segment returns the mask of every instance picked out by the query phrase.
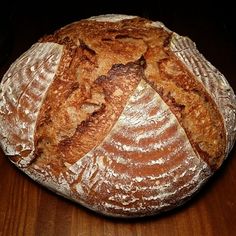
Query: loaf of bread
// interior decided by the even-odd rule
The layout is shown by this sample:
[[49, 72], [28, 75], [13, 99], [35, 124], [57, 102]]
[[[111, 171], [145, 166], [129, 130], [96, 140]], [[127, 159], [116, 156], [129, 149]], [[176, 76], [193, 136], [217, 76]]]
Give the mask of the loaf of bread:
[[187, 201], [220, 167], [234, 144], [236, 133], [236, 99], [233, 91], [226, 79], [217, 69], [200, 54], [195, 45], [188, 37], [182, 37], [168, 29], [161, 23], [134, 16], [118, 15], [102, 15], [72, 23], [49, 35], [43, 37], [13, 63], [2, 79], [0, 94], [0, 141], [3, 151], [14, 164], [30, 177], [54, 192], [102, 214], [120, 217], [134, 217], [151, 215], [174, 208]]

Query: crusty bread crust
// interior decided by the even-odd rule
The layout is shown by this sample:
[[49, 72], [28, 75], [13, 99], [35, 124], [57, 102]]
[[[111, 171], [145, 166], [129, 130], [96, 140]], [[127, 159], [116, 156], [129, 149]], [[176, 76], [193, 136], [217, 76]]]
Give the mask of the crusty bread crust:
[[[107, 215], [129, 217], [151, 215], [174, 207], [184, 202], [219, 168], [233, 145], [235, 138], [235, 95], [226, 80], [197, 50], [194, 44], [186, 38], [181, 37], [167, 29], [162, 23], [132, 16], [116, 15], [105, 15], [75, 22], [60, 29], [53, 34], [44, 37], [18, 60], [12, 66], [3, 78], [2, 84], [0, 113], [1, 123], [1, 146], [10, 159], [14, 163], [32, 178], [54, 191], [91, 209]], [[38, 101], [37, 109], [30, 108], [26, 115], [26, 106], [21, 97], [38, 90], [31, 97], [33, 102]], [[28, 126], [30, 123], [33, 128], [18, 133], [20, 125]], [[17, 115], [18, 120], [13, 119], [5, 107], [10, 107], [10, 112]], [[36, 66], [36, 70], [30, 70], [32, 57]], [[17, 88], [13, 81], [19, 77], [20, 84]], [[20, 139], [23, 144], [19, 151], [17, 144]], [[52, 58], [53, 68], [48, 63], [48, 57]], [[41, 50], [41, 54], [46, 56], [38, 56], [37, 50]], [[11, 125], [6, 124], [11, 119]], [[47, 48], [48, 44], [52, 49]]]
[[170, 48], [175, 54], [194, 75], [205, 87], [209, 94], [215, 102], [223, 118], [224, 123], [226, 131], [226, 144], [227, 146], [225, 156], [226, 158], [234, 144], [236, 136], [236, 113], [235, 111], [236, 97], [233, 90], [224, 76], [208, 61], [205, 58], [197, 49], [195, 43], [191, 41], [188, 37], [182, 37], [175, 33], [173, 33], [171, 40]]

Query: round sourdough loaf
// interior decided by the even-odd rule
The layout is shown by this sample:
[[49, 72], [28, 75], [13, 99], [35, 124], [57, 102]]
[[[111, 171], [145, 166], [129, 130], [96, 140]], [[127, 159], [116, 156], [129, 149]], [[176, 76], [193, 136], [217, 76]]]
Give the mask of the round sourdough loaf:
[[234, 144], [236, 131], [236, 101], [234, 93], [224, 76], [199, 53], [195, 45], [189, 38], [180, 36], [166, 28], [163, 24], [134, 16], [118, 15], [103, 15], [75, 22], [60, 29], [53, 34], [43, 37], [13, 63], [2, 79], [0, 94], [0, 141], [2, 149], [14, 164], [33, 179], [55, 192], [100, 213], [112, 216], [127, 217], [147, 216], [171, 209], [183, 203], [192, 196], [221, 165]]

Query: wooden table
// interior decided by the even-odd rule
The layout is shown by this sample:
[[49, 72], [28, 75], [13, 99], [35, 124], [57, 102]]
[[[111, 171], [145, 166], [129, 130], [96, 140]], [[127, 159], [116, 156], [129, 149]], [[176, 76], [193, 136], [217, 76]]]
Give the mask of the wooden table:
[[[145, 235], [149, 236], [168, 235], [215, 235], [236, 235], [236, 146], [221, 168], [200, 191], [185, 205], [175, 210], [157, 216], [139, 219], [113, 219], [96, 214], [49, 191], [34, 182], [21, 172], [0, 152], [0, 236], [24, 235], [61, 236], [73, 235], [84, 236], [90, 235], [95, 236], [117, 236], [121, 235], [126, 236]], [[181, 34], [189, 35], [197, 44], [201, 52], [226, 76], [232, 86], [236, 91], [236, 47], [234, 35], [229, 27], [230, 25], [227, 16], [222, 24], [215, 19], [211, 19], [204, 14], [202, 19], [196, 14], [180, 17], [173, 12], [169, 16], [165, 10], [154, 12], [149, 7], [150, 15], [144, 10], [129, 11], [118, 8], [129, 14], [139, 14], [162, 20], [165, 24]], [[81, 12], [76, 15], [65, 14], [64, 20], [57, 15], [55, 17], [35, 15], [15, 14], [11, 19], [10, 26], [12, 30], [8, 33], [13, 39], [10, 46], [5, 59], [0, 68], [1, 77], [11, 63], [34, 42], [45, 33], [49, 33], [61, 26], [75, 19], [79, 19], [90, 14]], [[99, 14], [104, 12], [91, 10], [91, 15]]]

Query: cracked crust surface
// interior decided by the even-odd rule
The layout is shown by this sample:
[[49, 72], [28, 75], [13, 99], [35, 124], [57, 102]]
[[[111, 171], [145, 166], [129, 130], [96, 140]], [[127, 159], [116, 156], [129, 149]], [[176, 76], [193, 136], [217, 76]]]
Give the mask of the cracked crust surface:
[[[224, 126], [221, 115], [218, 110], [217, 107], [206, 90], [182, 64], [169, 48], [169, 44], [172, 34], [161, 28], [153, 27], [150, 21], [140, 18], [134, 18], [116, 22], [85, 20], [72, 24], [61, 29], [53, 35], [43, 38], [41, 42], [46, 42], [50, 41], [65, 45], [74, 55], [68, 60], [72, 60], [68, 68], [64, 68], [66, 72], [71, 74], [66, 79], [79, 83], [80, 87], [73, 93], [77, 93], [77, 99], [83, 98], [90, 93], [89, 89], [100, 76], [107, 75], [113, 65], [126, 64], [142, 58], [145, 65], [144, 78], [159, 94], [168, 105], [186, 131], [187, 135], [190, 140], [193, 147], [208, 164], [214, 169], [218, 168], [221, 164], [224, 158], [226, 145]], [[58, 112], [58, 105], [53, 104], [54, 100], [58, 104], [57, 98], [49, 98], [44, 104], [45, 108], [49, 102], [54, 110]], [[60, 77], [50, 89], [55, 92], [59, 86]], [[63, 90], [70, 91], [70, 89], [63, 86]], [[60, 111], [59, 113], [63, 116], [65, 111]], [[70, 106], [67, 99], [66, 108]], [[79, 92], [84, 89], [84, 93]], [[56, 117], [53, 113], [52, 117]]]
[[[197, 78], [194, 70], [186, 62], [185, 53], [177, 54], [186, 49], [176, 41], [173, 47], [173, 33], [160, 23], [133, 16], [107, 15], [87, 19], [75, 22], [60, 29], [53, 34], [43, 37], [35, 47], [41, 50], [39, 56], [30, 50], [9, 69], [2, 83], [1, 99], [10, 107], [8, 112], [1, 107], [0, 117], [2, 121], [9, 119], [8, 113], [13, 111], [15, 105], [20, 112], [24, 104], [13, 102], [19, 98], [15, 94], [22, 93], [33, 101], [38, 95], [39, 105], [37, 111], [30, 107], [29, 114], [34, 113], [33, 117], [24, 113], [24, 126], [34, 123], [29, 137], [33, 145], [25, 150], [5, 152], [13, 162], [32, 178], [54, 191], [91, 209], [107, 215], [129, 217], [150, 215], [172, 208], [185, 202], [221, 165], [236, 135], [228, 124], [215, 97], [217, 93], [211, 94], [208, 87]], [[12, 122], [16, 129], [6, 134], [10, 129], [2, 128], [4, 136], [1, 140], [8, 140], [14, 146], [14, 138], [22, 136], [16, 125], [22, 120], [17, 123]], [[6, 89], [7, 81], [13, 80], [10, 74], [16, 75], [18, 71], [22, 87], [16, 87], [12, 82], [10, 91]], [[53, 59], [55, 70], [46, 63], [48, 57]], [[53, 56], [44, 45], [55, 47]], [[45, 85], [32, 83], [32, 77]], [[45, 84], [43, 79], [48, 77], [50, 73], [50, 80]], [[18, 66], [23, 63], [25, 64], [22, 71]], [[235, 116], [231, 116], [231, 121], [235, 123]], [[27, 159], [28, 151], [33, 154]], [[8, 145], [1, 141], [3, 148]], [[235, 107], [230, 110], [235, 115]], [[59, 47], [61, 51], [55, 51]], [[178, 51], [173, 49], [180, 47]]]

